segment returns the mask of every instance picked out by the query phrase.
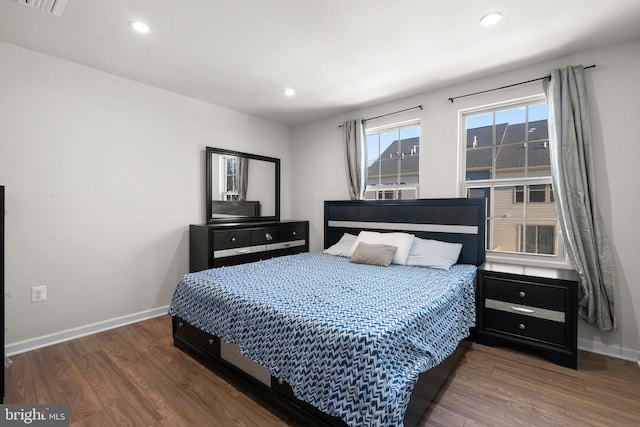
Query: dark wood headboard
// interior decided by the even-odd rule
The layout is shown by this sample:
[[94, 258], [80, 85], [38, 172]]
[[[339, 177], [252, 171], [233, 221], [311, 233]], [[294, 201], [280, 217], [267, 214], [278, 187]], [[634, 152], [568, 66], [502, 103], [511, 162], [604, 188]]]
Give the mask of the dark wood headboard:
[[447, 198], [441, 199], [343, 201], [325, 201], [324, 206], [324, 248], [328, 248], [339, 240], [345, 232], [357, 235], [361, 230], [388, 232], [405, 232], [423, 238], [464, 244], [458, 262], [460, 263], [479, 265], [485, 261], [485, 237], [486, 203], [484, 199]]

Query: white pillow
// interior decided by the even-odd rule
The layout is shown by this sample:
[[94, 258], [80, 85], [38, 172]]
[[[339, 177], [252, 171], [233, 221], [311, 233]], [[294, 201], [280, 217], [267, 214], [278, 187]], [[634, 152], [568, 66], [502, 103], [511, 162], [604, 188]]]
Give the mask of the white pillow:
[[412, 247], [405, 265], [428, 267], [445, 270], [449, 270], [457, 261], [459, 257], [462, 248], [462, 244], [456, 243], [450, 243], [433, 240], [422, 239], [418, 237], [414, 238]]
[[340, 240], [335, 244], [324, 250], [323, 253], [332, 255], [348, 257], [352, 246], [356, 239], [356, 236], [348, 233], [344, 233]]
[[348, 257], [351, 257], [359, 243], [378, 244], [390, 245], [398, 248], [395, 254], [392, 262], [395, 264], [405, 265], [408, 256], [412, 246], [414, 235], [403, 233], [383, 233], [367, 231], [361, 231], [350, 249]]

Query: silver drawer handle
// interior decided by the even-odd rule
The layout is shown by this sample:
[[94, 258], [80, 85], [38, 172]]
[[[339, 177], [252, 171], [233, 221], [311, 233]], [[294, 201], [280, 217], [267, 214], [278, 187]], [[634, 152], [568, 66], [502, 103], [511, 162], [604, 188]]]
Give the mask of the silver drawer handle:
[[523, 330], [525, 329], [525, 325], [523, 324], [519, 324], [519, 329]]
[[269, 234], [271, 233], [266, 233], [265, 236], [266, 240], [271, 241], [273, 239], [271, 235]]
[[295, 236], [296, 235], [296, 231], [294, 231], [291, 233]]
[[535, 311], [535, 310], [519, 307], [511, 306], [511, 309], [518, 312], [527, 313], [534, 313]]
[[234, 238], [233, 236], [231, 239], [232, 242], [235, 242], [236, 240], [235, 236]]
[[520, 297], [524, 297], [526, 296], [525, 292], [521, 291], [520, 293], [519, 291], [519, 295]]

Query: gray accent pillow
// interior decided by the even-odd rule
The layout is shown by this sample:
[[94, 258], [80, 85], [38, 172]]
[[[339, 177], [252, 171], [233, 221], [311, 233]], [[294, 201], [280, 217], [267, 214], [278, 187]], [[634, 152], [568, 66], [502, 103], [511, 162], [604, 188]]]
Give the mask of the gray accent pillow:
[[350, 259], [351, 262], [364, 264], [377, 265], [387, 267], [391, 264], [398, 248], [396, 246], [381, 244], [371, 244], [360, 242], [354, 251]]

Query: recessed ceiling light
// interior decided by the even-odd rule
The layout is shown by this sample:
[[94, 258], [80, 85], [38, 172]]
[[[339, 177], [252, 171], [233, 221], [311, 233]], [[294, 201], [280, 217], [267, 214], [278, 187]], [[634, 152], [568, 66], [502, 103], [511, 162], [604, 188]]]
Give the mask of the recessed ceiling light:
[[283, 94], [290, 97], [295, 95], [295, 90], [291, 88], [288, 88], [283, 90]]
[[146, 23], [139, 21], [135, 21], [130, 24], [132, 28], [136, 31], [140, 33], [149, 33], [150, 29]]
[[481, 18], [480, 23], [485, 26], [488, 26], [493, 25], [500, 21], [502, 18], [502, 14], [498, 12], [493, 12], [486, 15]]

